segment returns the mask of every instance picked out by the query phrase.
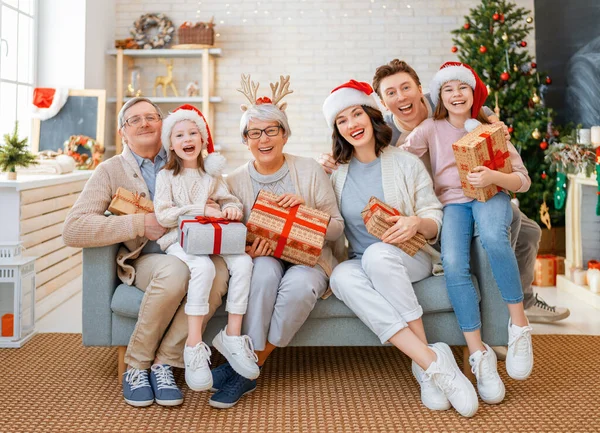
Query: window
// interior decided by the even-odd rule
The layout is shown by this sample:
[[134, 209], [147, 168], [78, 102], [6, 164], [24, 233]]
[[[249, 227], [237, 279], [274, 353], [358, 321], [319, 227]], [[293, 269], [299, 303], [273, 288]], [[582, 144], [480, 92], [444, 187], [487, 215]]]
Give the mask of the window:
[[15, 121], [19, 120], [19, 137], [30, 136], [31, 122], [31, 102], [34, 83], [36, 35], [36, 0], [0, 0], [0, 132], [1, 136], [13, 130]]

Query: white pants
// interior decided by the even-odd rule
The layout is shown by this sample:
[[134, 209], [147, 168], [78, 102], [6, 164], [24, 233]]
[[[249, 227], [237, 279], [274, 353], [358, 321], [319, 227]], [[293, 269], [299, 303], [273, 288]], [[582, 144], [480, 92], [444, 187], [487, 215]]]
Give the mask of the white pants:
[[[214, 265], [208, 255], [197, 255], [187, 254], [177, 242], [167, 248], [166, 253], [177, 257], [188, 265], [190, 272], [190, 278], [188, 288], [187, 302], [185, 308], [185, 314], [198, 316], [209, 314], [209, 295], [216, 273]], [[250, 284], [253, 266], [252, 258], [246, 254], [236, 254], [234, 255], [220, 255], [226, 262], [230, 275], [226, 307], [226, 311], [235, 314], [246, 314]]]
[[426, 253], [420, 250], [413, 258], [393, 245], [380, 242], [368, 246], [361, 259], [348, 260], [335, 267], [330, 279], [330, 283], [333, 293], [348, 306], [378, 337], [383, 344], [399, 331], [408, 326], [408, 322], [421, 318], [423, 312], [415, 295], [412, 283], [423, 279], [431, 275], [432, 268], [431, 257]]

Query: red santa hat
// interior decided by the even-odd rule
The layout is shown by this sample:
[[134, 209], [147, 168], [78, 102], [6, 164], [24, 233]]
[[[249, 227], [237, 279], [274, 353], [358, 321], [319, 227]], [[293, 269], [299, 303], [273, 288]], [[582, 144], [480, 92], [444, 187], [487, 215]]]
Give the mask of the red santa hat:
[[373, 89], [368, 83], [351, 80], [332, 90], [331, 94], [328, 96], [323, 105], [323, 112], [328, 125], [333, 129], [336, 116], [342, 111], [350, 107], [357, 105], [368, 106], [375, 109], [380, 110], [378, 105], [373, 95]]
[[46, 120], [51, 118], [58, 114], [68, 99], [68, 89], [64, 88], [35, 88], [33, 93], [32, 110], [32, 117], [41, 119], [42, 120]]
[[439, 71], [435, 75], [430, 85], [430, 94], [433, 104], [437, 105], [439, 99], [440, 91], [443, 85], [449, 81], [457, 80], [470, 86], [473, 91], [473, 105], [471, 111], [471, 115], [472, 119], [467, 120], [464, 127], [469, 131], [475, 128], [479, 123], [476, 119], [487, 98], [488, 94], [487, 88], [476, 72], [468, 64], [457, 62], [446, 62], [441, 66]]
[[180, 121], [187, 120], [194, 122], [199, 129], [203, 144], [203, 149], [206, 149], [208, 155], [204, 160], [204, 169], [209, 175], [216, 176], [220, 175], [223, 171], [226, 162], [223, 156], [214, 153], [214, 143], [207, 123], [201, 111], [192, 105], [188, 104], [184, 104], [173, 111], [163, 121], [161, 137], [163, 147], [164, 147], [168, 154], [171, 146], [171, 133], [175, 125]]

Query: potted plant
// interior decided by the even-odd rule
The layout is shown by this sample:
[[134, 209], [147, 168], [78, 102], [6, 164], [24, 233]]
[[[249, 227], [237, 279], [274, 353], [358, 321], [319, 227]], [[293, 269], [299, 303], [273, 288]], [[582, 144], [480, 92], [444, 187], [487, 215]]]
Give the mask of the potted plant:
[[5, 172], [8, 172], [8, 180], [16, 180], [17, 176], [16, 169], [18, 167], [27, 167], [31, 165], [37, 164], [35, 155], [27, 150], [27, 137], [19, 141], [18, 134], [18, 121], [16, 122], [13, 134], [4, 134], [4, 140], [5, 144], [0, 147], [0, 169]]

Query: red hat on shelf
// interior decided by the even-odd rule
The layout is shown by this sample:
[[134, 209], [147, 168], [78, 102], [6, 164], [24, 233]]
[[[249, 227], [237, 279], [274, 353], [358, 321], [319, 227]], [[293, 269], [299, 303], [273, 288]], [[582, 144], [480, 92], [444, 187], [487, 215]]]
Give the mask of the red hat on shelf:
[[68, 89], [64, 88], [35, 88], [33, 93], [32, 110], [32, 117], [41, 119], [42, 120], [46, 120], [51, 118], [58, 114], [68, 99]]

